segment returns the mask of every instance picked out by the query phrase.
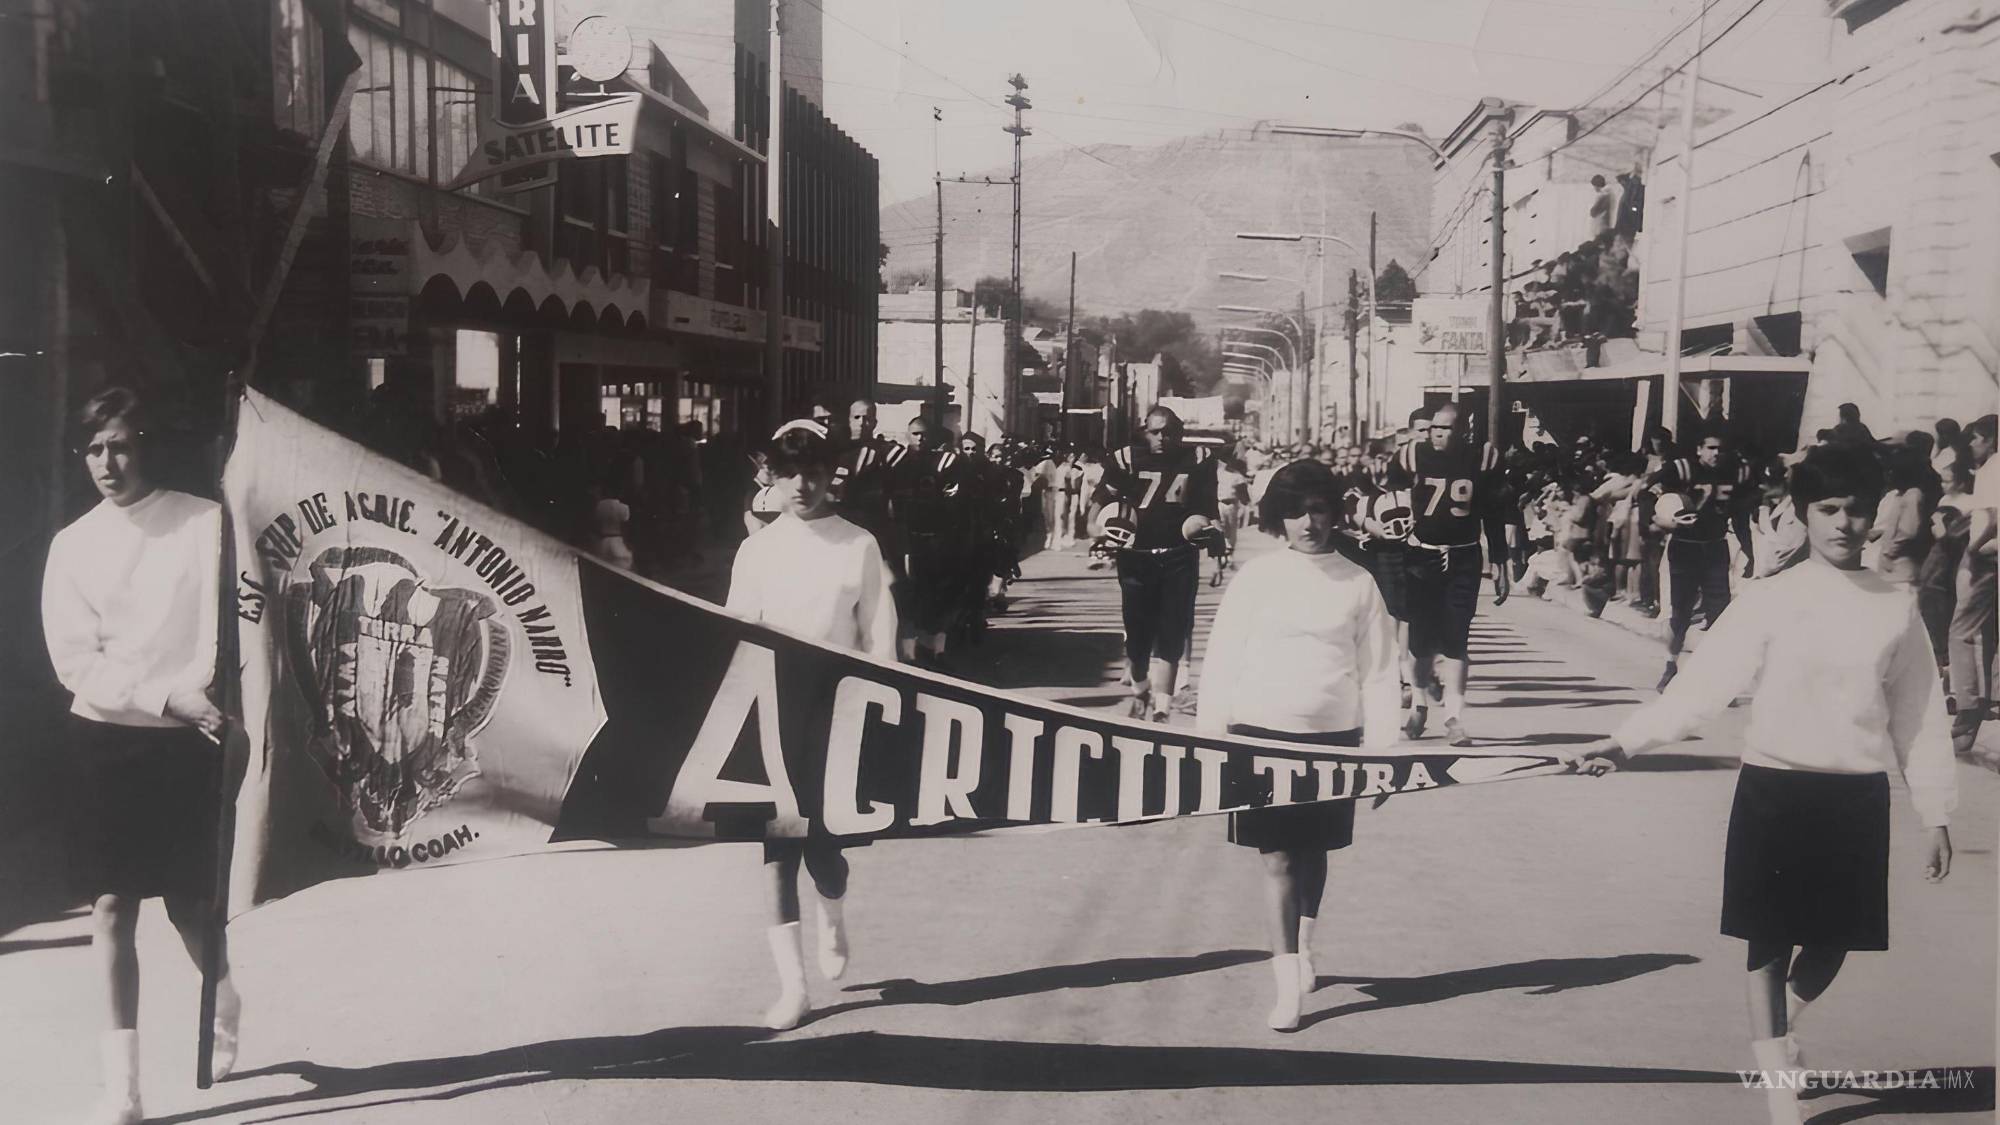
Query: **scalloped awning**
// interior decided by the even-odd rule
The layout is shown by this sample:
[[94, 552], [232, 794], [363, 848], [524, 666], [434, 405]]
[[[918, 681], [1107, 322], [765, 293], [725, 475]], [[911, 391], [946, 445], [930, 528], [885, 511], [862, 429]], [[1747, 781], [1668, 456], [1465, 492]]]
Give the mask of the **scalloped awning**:
[[442, 247], [432, 247], [411, 223], [413, 294], [440, 278], [451, 284], [463, 300], [478, 286], [486, 286], [503, 306], [521, 295], [540, 308], [553, 300], [567, 317], [581, 314], [635, 331], [647, 328], [651, 295], [650, 279], [619, 276], [607, 278], [592, 266], [577, 274], [567, 260], [559, 260], [552, 271], [534, 251], [511, 253], [497, 243], [489, 242], [475, 247], [462, 238], [450, 237]]

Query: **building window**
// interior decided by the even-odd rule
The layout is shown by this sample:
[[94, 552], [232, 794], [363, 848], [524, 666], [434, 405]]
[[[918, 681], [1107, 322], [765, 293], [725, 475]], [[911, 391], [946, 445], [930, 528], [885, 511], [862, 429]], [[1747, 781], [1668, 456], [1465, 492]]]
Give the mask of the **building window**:
[[1856, 265], [1867, 279], [1877, 295], [1887, 297], [1891, 246], [1891, 228], [1882, 228], [1844, 240]]
[[410, 174], [428, 173], [429, 116], [422, 109], [426, 84], [423, 58], [396, 38], [356, 21], [349, 26], [350, 44], [362, 61], [360, 82], [351, 104], [349, 135], [354, 154], [359, 159], [378, 166]]
[[604, 166], [607, 192], [606, 207], [606, 226], [611, 232], [623, 234], [630, 230], [629, 187], [629, 156], [613, 156], [598, 161]]
[[274, 118], [279, 127], [308, 137], [317, 137], [325, 121], [324, 93], [322, 85], [322, 30], [316, 18], [305, 8], [303, 0], [276, 0], [272, 21], [272, 61]]
[[[438, 147], [437, 183], [447, 183], [466, 167], [479, 145], [478, 118], [481, 108], [482, 83], [466, 70], [438, 59], [434, 64], [434, 87], [432, 93], [436, 110], [435, 116]], [[476, 182], [470, 190], [486, 195], [494, 181], [489, 179]]]
[[393, 27], [402, 27], [401, 0], [354, 0], [353, 5], [356, 10]]

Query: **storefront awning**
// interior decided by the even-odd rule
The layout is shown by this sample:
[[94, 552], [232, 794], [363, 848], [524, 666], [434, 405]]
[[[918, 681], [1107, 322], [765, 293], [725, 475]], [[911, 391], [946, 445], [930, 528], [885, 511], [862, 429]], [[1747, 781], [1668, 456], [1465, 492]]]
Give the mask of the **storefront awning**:
[[523, 300], [540, 309], [553, 303], [564, 316], [637, 331], [647, 327], [651, 289], [649, 279], [618, 276], [608, 279], [592, 266], [577, 274], [567, 260], [558, 260], [552, 270], [537, 253], [525, 251], [511, 255], [500, 243], [488, 242], [475, 247], [462, 238], [448, 238], [443, 247], [432, 248], [412, 221], [410, 226], [412, 293], [421, 292], [435, 280], [447, 282], [462, 300], [471, 300], [482, 287], [503, 307]]

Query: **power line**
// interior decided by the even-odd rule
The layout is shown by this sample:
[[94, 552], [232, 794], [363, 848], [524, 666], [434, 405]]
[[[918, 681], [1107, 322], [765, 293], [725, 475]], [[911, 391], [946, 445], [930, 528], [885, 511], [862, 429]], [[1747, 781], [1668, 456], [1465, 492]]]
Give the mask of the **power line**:
[[[1650, 84], [1633, 99], [1572, 138], [1555, 146], [1534, 159], [1538, 161], [1546, 159], [1584, 140], [1610, 122], [1636, 106], [1647, 97], [1664, 86], [1674, 76], [1680, 73], [1743, 23], [1766, 1], [1753, 0], [1732, 22], [1706, 43], [1698, 43], [1695, 50], [1677, 66], [1663, 74], [1660, 79]], [[1719, 5], [1723, 0], [1712, 0], [1708, 7]]]
[[1461, 43], [1379, 31], [1343, 24], [1269, 12], [1228, 0], [1203, 0], [1219, 7], [1245, 12], [1263, 18], [1312, 27], [1334, 30], [1365, 37], [1410, 43], [1418, 45], [1468, 51], [1474, 53], [1577, 65], [1613, 67], [1621, 64], [1603, 61], [1481, 47]]
[[1274, 45], [1240, 35], [1227, 29], [1197, 21], [1136, 0], [1126, 0], [1127, 6], [1143, 9], [1172, 20], [1238, 41], [1336, 73], [1370, 82], [1396, 86], [1439, 101], [1463, 102], [1463, 96], [1447, 94], [1414, 84], [1354, 71]]

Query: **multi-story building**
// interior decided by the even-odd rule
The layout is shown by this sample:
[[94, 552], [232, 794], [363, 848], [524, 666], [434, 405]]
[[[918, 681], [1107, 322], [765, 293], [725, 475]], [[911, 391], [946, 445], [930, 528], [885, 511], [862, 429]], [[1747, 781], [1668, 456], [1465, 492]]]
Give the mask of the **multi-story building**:
[[[969, 291], [948, 288], [944, 291], [943, 350], [945, 397], [942, 422], [956, 432], [973, 432], [991, 440], [1010, 432], [1006, 399], [1005, 326], [996, 309], [976, 309]], [[936, 292], [928, 288], [879, 296], [878, 361], [876, 394], [881, 431], [897, 435], [917, 413], [938, 417]]]
[[[58, 418], [111, 380], [140, 383], [217, 418], [225, 374], [235, 371], [334, 425], [356, 425], [371, 401], [393, 401], [428, 425], [496, 406], [533, 431], [700, 420], [708, 430], [763, 431], [770, 414], [798, 412], [823, 391], [873, 385], [878, 212], [875, 161], [820, 111], [811, 67], [785, 97], [786, 365], [775, 410], [763, 366], [768, 106], [761, 3], [720, 4], [730, 37], [685, 49], [662, 36], [648, 6], [589, 0], [559, 9], [572, 24], [605, 13], [632, 44], [625, 69], [594, 82], [563, 69], [562, 97], [638, 97], [637, 135], [628, 154], [545, 163], [538, 188], [491, 179], [452, 189], [460, 168], [482, 148], [481, 120], [494, 114], [493, 7], [482, 0], [167, 0], [138, 5], [95, 0], [50, 0], [0, 34], [0, 134], [6, 141], [1, 187], [25, 235], [8, 256], [4, 362], [25, 369], [5, 382], [8, 456], [39, 497], [22, 526], [49, 526], [64, 505]], [[789, 3], [787, 52], [818, 56], [817, 8]]]
[[[1684, 400], [1775, 449], [1834, 424], [1839, 403], [1854, 402], [1877, 434], [1991, 413], [2000, 402], [2000, 88], [2000, 22], [1944, 0], [1840, 0], [1816, 5], [1827, 24], [1827, 35], [1792, 34], [1783, 43], [1817, 73], [1789, 96], [1730, 114], [1695, 131], [1693, 193], [1682, 188], [1685, 145], [1675, 131], [1663, 136], [1645, 222], [1649, 231], [1676, 233], [1691, 198], [1682, 340]], [[1646, 263], [1640, 325], [1642, 343], [1659, 350], [1668, 335], [1674, 256], [1657, 248]]]
[[[1686, 183], [1689, 143], [1679, 122], [1687, 78], [1663, 73], [1654, 97], [1566, 116], [1515, 108], [1509, 120], [1505, 270], [1509, 318], [1517, 330], [1508, 359], [1508, 396], [1558, 438], [1589, 428], [1616, 442], [1663, 423], [1681, 432], [1714, 425], [1763, 452], [1787, 451], [1834, 422], [1839, 404], [1853, 402], [1877, 432], [1927, 426], [1939, 416], [1972, 417], [1994, 410], [2000, 357], [2000, 105], [2000, 26], [1941, 0], [1788, 0], [1783, 20], [1733, 48], [1758, 59], [1757, 77], [1781, 76], [1754, 96], [1701, 82], [1694, 115], [1692, 191]], [[1609, 337], [1559, 323], [1553, 344], [1543, 340], [1526, 283], [1546, 279], [1547, 251], [1565, 247], [1588, 212], [1588, 176], [1643, 165], [1643, 228], [1630, 247], [1636, 275], [1625, 333]], [[1442, 214], [1430, 268], [1417, 278], [1424, 294], [1489, 294], [1487, 237], [1490, 107], [1481, 107], [1445, 140], [1438, 198], [1462, 201]], [[1683, 292], [1678, 389], [1666, 387], [1677, 288]], [[1684, 212], [1690, 211], [1684, 279], [1676, 274]], [[1468, 384], [1484, 379], [1484, 362], [1471, 357]], [[1666, 68], [1684, 58], [1688, 45], [1674, 45]]]

